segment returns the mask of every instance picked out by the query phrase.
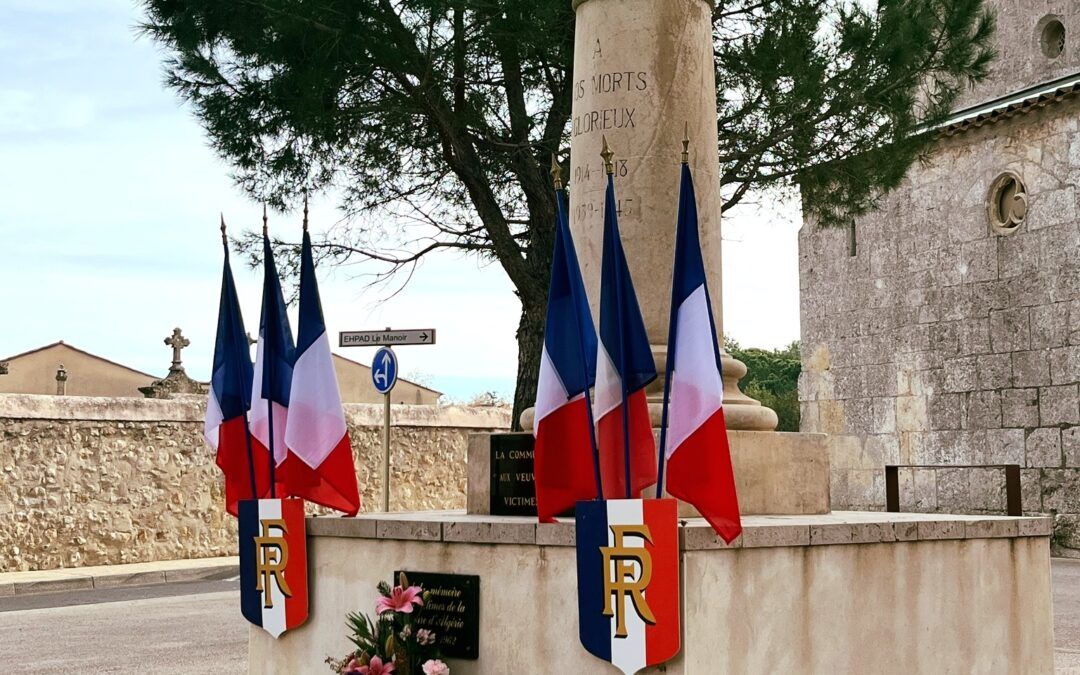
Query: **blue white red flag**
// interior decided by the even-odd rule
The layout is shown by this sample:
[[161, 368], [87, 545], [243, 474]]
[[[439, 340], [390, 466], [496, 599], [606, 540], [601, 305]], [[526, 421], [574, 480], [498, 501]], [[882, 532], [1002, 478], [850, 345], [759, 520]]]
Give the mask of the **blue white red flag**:
[[[271, 449], [274, 457], [274, 469], [284, 461], [287, 452], [284, 438], [288, 413], [295, 348], [282, 291], [268, 234], [264, 225], [264, 280], [260, 326], [252, 388], [250, 422], [252, 436], [263, 448]], [[275, 482], [281, 483], [283, 476], [275, 476]]]
[[[696, 202], [692, 178], [688, 164], [682, 167], [681, 189], [677, 229], [666, 373], [664, 423], [662, 427], [661, 450], [665, 455], [668, 493], [695, 506], [720, 536], [729, 544], [741, 533], [741, 522], [723, 409], [723, 384], [717, 338], [700, 245]], [[662, 466], [658, 488], [663, 487], [664, 471]]]
[[566, 214], [563, 190], [556, 190], [557, 204], [555, 242], [535, 411], [534, 470], [539, 520], [546, 522], [571, 509], [578, 500], [594, 499], [598, 496], [595, 440], [587, 392], [595, 381], [595, 363], [597, 339]]
[[604, 496], [610, 498], [637, 497], [643, 488], [657, 482], [656, 448], [644, 388], [657, 377], [651, 350], [620, 238], [613, 179], [609, 173], [605, 199], [599, 330], [600, 338], [596, 367], [595, 411]]
[[352, 515], [358, 512], [360, 503], [355, 466], [319, 295], [310, 236], [307, 231], [305, 219], [301, 256], [298, 335], [295, 362], [293, 368], [285, 437], [288, 454], [282, 465], [286, 492]]
[[239, 505], [238, 532], [242, 615], [250, 622], [264, 629], [276, 638], [286, 631], [304, 623], [308, 617], [308, 579], [304, 503], [301, 499], [242, 500]]
[[672, 499], [616, 500], [579, 502], [576, 508], [576, 526], [580, 639], [585, 649], [598, 658], [608, 661], [629, 675], [649, 666], [664, 662], [676, 655], [680, 648], [680, 587], [677, 503]]
[[[225, 251], [212, 374], [203, 434], [217, 453], [215, 461], [224, 474], [227, 512], [236, 516], [238, 500], [257, 498], [266, 494], [269, 488], [268, 473], [269, 469], [268, 454], [263, 450], [255, 451], [250, 441], [247, 416], [250, 406], [253, 371], [247, 336], [244, 326], [229, 258], [228, 244], [224, 242]], [[222, 218], [222, 232], [225, 226]]]

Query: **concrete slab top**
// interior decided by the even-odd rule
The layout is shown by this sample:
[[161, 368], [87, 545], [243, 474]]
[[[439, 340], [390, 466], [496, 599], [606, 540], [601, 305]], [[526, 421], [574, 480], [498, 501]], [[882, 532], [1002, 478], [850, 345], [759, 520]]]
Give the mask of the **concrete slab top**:
[[[729, 545], [724, 543], [703, 518], [681, 519], [683, 551], [722, 549], [882, 543], [913, 541], [1015, 537], [1049, 537], [1052, 532], [1052, 519], [1048, 517], [1022, 517], [870, 512], [834, 512], [820, 515], [748, 516], [742, 517], [743, 533]], [[463, 510], [362, 514], [353, 518], [323, 517], [308, 518], [308, 535], [315, 537], [333, 537], [408, 540], [449, 543], [510, 544], [546, 546], [575, 546], [575, 527], [573, 519], [563, 519], [556, 523], [537, 523], [534, 518], [481, 515], [467, 515]]]

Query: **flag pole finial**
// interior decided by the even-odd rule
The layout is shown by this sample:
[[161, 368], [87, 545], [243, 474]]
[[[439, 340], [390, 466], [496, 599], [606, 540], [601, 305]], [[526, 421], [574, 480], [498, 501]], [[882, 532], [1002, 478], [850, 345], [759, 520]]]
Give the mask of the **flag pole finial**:
[[308, 226], [309, 222], [308, 215], [308, 196], [305, 190], [303, 210], [303, 231], [306, 232], [308, 231]]
[[268, 235], [268, 224], [267, 207], [265, 203], [263, 205], [263, 214], [262, 218], [263, 224], [263, 232], [264, 236]]
[[606, 134], [602, 138], [602, 148], [601, 155], [604, 161], [605, 170], [608, 175], [612, 175], [614, 172], [614, 166], [612, 160], [614, 154], [610, 148], [606, 139]]
[[220, 213], [220, 230], [223, 244], [227, 247], [228, 246], [228, 242], [226, 230], [226, 225], [224, 220], [223, 213]]
[[551, 159], [551, 167], [550, 172], [552, 176], [554, 185], [556, 190], [562, 189], [563, 185], [561, 168], [557, 161], [556, 154], [552, 152]]
[[688, 122], [684, 122], [684, 137], [682, 141], [683, 149], [681, 159], [682, 164], [688, 164], [689, 156], [689, 148], [690, 140], [688, 132]]

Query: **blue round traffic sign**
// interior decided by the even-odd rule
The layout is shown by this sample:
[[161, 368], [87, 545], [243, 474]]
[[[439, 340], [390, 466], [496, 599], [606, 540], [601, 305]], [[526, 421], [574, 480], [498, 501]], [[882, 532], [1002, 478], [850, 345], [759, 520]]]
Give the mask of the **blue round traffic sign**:
[[395, 353], [388, 347], [382, 347], [377, 351], [372, 364], [372, 378], [375, 389], [382, 394], [387, 394], [394, 388], [398, 375], [398, 366]]

